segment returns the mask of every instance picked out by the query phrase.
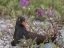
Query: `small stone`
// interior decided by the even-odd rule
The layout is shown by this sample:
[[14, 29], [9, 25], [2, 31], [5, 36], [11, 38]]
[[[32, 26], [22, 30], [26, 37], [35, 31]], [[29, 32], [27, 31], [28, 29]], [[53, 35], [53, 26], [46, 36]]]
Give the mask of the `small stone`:
[[54, 48], [54, 44], [52, 43], [47, 43], [42, 46], [38, 48]]
[[0, 45], [0, 48], [4, 48], [3, 44], [1, 47]]
[[3, 48], [9, 48], [9, 45], [7, 45]]

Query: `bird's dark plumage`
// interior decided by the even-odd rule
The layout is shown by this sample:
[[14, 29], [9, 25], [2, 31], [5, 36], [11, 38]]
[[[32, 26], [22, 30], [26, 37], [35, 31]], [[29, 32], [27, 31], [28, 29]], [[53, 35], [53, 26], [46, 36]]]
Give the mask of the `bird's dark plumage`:
[[15, 45], [19, 43], [19, 41], [17, 40], [23, 39], [23, 35], [24, 37], [25, 35], [26, 39], [31, 39], [29, 38], [34, 39], [37, 37], [36, 42], [38, 45], [43, 42], [46, 38], [45, 36], [40, 35], [36, 33], [34, 33], [27, 31], [24, 25], [22, 25], [22, 22], [25, 22], [25, 18], [21, 16], [20, 18], [19, 16], [16, 22], [15, 30], [13, 38], [15, 39], [11, 42], [12, 47], [13, 46], [17, 46]]

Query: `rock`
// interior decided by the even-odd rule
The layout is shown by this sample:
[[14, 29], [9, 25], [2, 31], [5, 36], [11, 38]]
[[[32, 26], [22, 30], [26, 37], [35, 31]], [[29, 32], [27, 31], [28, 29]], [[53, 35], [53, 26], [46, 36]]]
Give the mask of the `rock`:
[[0, 24], [4, 23], [4, 21], [2, 20], [0, 20]]
[[3, 44], [4, 42], [4, 41], [0, 39], [0, 48], [4, 48]]
[[62, 29], [57, 32], [59, 32], [59, 36], [58, 34], [56, 41], [59, 46], [64, 47], [64, 26]]
[[10, 23], [12, 21], [10, 20], [5, 20], [6, 23]]
[[1, 47], [0, 45], [0, 48], [4, 48], [3, 44]]
[[3, 44], [4, 42], [4, 41], [0, 39], [0, 44]]
[[10, 37], [10, 35], [8, 34], [4, 34], [3, 39], [4, 40], [8, 40]]
[[3, 48], [9, 48], [11, 46], [7, 45]]
[[52, 43], [47, 43], [43, 46], [39, 47], [40, 48], [54, 48], [54, 44]]

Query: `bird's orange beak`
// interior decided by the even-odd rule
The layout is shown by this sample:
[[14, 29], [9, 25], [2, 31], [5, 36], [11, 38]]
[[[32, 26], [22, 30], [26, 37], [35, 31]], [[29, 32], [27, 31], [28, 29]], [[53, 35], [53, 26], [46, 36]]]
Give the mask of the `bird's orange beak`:
[[22, 22], [22, 25], [26, 27], [26, 23], [24, 22]]
[[27, 26], [25, 22], [22, 22], [22, 24], [29, 32], [29, 27]]

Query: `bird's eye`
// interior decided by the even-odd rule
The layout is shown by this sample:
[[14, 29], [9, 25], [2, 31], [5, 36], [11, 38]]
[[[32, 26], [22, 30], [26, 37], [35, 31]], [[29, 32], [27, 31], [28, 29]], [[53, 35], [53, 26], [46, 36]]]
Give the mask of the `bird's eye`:
[[20, 18], [17, 19], [20, 21]]

